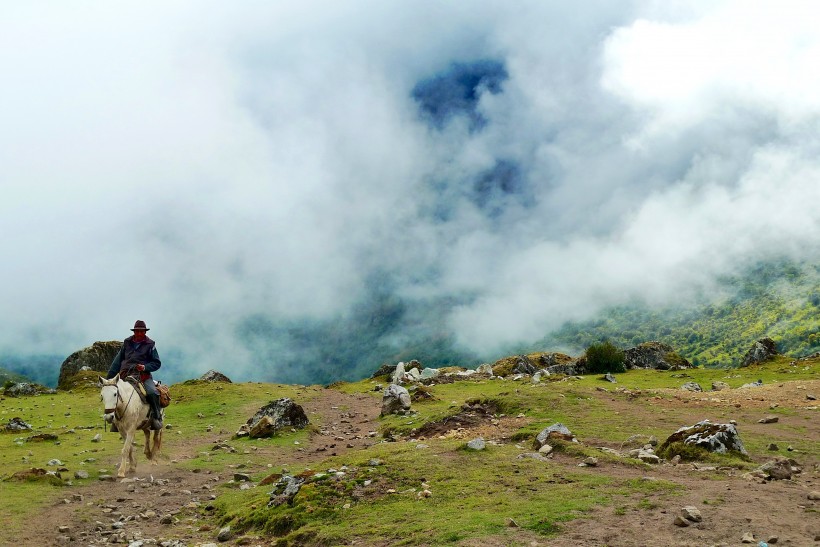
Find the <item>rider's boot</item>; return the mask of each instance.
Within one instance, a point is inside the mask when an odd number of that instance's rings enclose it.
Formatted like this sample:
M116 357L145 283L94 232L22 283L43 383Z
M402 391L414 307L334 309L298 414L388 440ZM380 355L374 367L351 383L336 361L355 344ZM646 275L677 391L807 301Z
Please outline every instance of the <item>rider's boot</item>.
M159 394L148 394L147 399L150 405L151 409L151 430L161 430L163 427L162 417L159 400Z

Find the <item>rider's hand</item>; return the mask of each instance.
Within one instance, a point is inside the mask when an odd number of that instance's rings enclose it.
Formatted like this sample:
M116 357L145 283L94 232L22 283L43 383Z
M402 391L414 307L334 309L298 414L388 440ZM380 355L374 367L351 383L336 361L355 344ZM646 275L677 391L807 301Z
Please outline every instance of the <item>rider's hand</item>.
M136 366L136 370L141 372L145 370L145 366L143 364L139 364Z

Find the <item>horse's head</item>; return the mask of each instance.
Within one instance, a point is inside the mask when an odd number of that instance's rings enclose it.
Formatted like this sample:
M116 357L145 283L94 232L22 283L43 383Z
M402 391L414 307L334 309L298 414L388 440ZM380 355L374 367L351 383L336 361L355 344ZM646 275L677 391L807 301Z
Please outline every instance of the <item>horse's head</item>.
M117 385L119 380L119 374L112 379L108 380L100 376L99 379L99 384L101 387L101 398L103 402L105 411L105 418L109 421L112 419L118 402L118 389Z

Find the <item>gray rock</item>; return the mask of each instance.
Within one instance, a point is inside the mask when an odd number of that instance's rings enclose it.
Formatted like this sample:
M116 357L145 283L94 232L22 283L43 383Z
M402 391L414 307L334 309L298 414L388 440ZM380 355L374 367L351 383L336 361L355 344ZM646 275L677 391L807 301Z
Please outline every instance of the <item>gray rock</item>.
M89 478L89 474L87 471L83 470L78 470L74 472L74 477L77 479L87 479Z
M660 342L653 341L640 344L633 348L628 349L624 351L624 364L627 369L632 369L636 368L645 369L670 370L681 370L694 367L688 361L677 354L671 346Z
M772 423L776 423L779 421L779 417L774 415L769 415L759 420L758 419L758 423L767 424Z
M681 388L681 389L694 392L702 392L703 390L701 386L696 382L688 382L684 384L683 384Z
M481 374L486 374L490 376L494 376L493 375L492 365L488 364L485 363L478 366L476 370L476 373Z
M66 358L61 365L58 380L58 387L63 388L67 387L69 379L82 369L88 369L96 371L102 374L106 374L112 362L122 346L122 341L98 341L89 346L75 352Z
M101 441L102 437L101 434L97 433L91 440L91 442L96 443L102 442Z
M807 496L809 500L811 500L815 501L820 500L820 491L811 491Z
M745 544L755 543L755 539L753 533L749 532L745 532L741 538L741 542Z
M403 387L396 384L391 384L383 393L381 416L388 415L400 411L405 411L411 409L411 399L408 391Z
M426 368L421 372L420 379L424 380L437 378L441 373L439 369L433 368Z
M654 452L646 450L641 449L638 451L637 458L646 463L655 464L660 464L660 459Z
M217 371L211 369L202 375L199 379L203 381L209 382L213 382L232 383L232 381L225 375Z
M270 507L278 506L284 503L290 503L299 491L305 480L304 478L284 475L274 484L274 488L269 494L271 499L266 506Z
M760 379L755 382L747 383L742 385L741 388L754 388L759 387L763 385L762 379Z
M14 417L3 427L7 431L28 431L32 430L32 426L24 421L18 417Z
M240 430L248 433L251 438L268 437L273 435L282 428L293 428L302 429L308 425L309 421L303 408L289 398L282 398L272 401L263 407L243 425Z
M676 515L675 519L674 520L674 525L681 527L687 527L691 525L691 521L689 521L680 515Z
M692 426L681 428L667 438L661 447L661 451L673 442L682 442L686 444L694 444L711 452L724 453L731 451L735 451L745 455L747 452L744 447L735 426L731 424L717 424L705 420Z
M556 423L542 430L536 437L534 444L534 448L538 450L551 439L556 439L568 441L577 442L574 435L571 432L563 423Z
M251 482L251 478L248 474L242 473L234 473L233 480L236 482Z
M486 444L483 438L479 437L474 439L473 439L467 443L467 448L472 450L479 451L486 449Z
M602 379L612 383L617 383L617 381L613 375L611 373L607 372Z
M44 394L55 394L57 391L38 384L22 382L24 383L17 383L7 388L4 392L5 395L11 397L34 396Z
M405 373L405 366L404 362L399 362L396 367L392 377L392 383L397 385L402 383L404 379Z
M687 520L694 522L701 522L703 519L702 515L699 509L694 506L686 506L681 509L681 516Z
M791 462L787 459L777 459L765 463L758 468L758 471L763 473L767 479L774 480L791 480L794 470Z
M47 465L50 466L61 466L64 464L58 459L52 459L48 461Z
M766 337L756 341L743 357L740 367L745 367L751 364L766 362L779 354L776 347L776 343L770 338Z
M719 391L731 389L729 385L727 383L720 381L713 381L711 387L713 391Z
M526 355L520 355L516 360L516 362L511 371L514 374L524 374L531 375L535 373L537 369Z
M233 535L230 526L225 526L219 530L219 532L217 536L217 540L221 542L225 542L231 539Z

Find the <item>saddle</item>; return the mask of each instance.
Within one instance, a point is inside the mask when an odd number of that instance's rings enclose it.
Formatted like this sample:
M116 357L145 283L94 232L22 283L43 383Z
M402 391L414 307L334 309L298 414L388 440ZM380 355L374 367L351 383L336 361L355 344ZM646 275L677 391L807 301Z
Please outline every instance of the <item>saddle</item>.
M171 399L169 387L167 385L155 380L154 381L159 397L160 408L164 408L170 405ZM144 385L136 376L125 376L125 380L131 384L138 394L142 403L148 404L146 391Z

